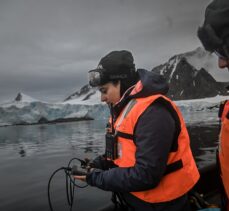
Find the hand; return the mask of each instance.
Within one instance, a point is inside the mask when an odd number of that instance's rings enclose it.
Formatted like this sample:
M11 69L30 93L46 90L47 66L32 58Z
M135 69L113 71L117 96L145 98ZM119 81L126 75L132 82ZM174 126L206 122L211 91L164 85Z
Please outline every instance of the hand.
M101 156L97 156L89 165L92 167L90 168L95 168L104 170L108 170L108 169L116 166L114 164L113 161L109 160L106 160L108 159L104 156L106 155L99 155Z
M86 176L76 176L78 175L72 177L75 179L80 180L84 182L86 182Z
M81 181L86 182L86 175L77 175L73 176L73 178ZM92 169L94 168L89 168L88 171L88 173L94 170Z

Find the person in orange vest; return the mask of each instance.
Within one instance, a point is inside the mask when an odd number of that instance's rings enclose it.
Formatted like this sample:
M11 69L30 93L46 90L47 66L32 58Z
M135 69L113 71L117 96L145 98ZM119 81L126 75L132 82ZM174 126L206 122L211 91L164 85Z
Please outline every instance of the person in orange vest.
M207 51L214 52L218 57L218 66L222 69L226 68L229 70L229 0L213 0L207 7L205 11L205 18L204 23L198 30L198 36L203 45ZM227 202L228 201L229 195L229 101L227 100L221 104L220 109L219 115L221 119L221 127L219 149L218 155L220 166L221 176L224 188L225 194L224 194ZM224 208L224 209L229 211L229 207L228 203L226 202ZM228 81L229 79L229 72L228 74Z
M199 173L194 160L190 147L190 142L188 133L181 113L177 107L170 99L165 96L168 90L168 86L163 76L157 74L143 69L136 70L133 57L129 51L123 50L119 51L112 51L101 59L96 69L89 71L89 84L94 87L98 87L101 93L101 101L107 103L111 111L111 116L108 124L106 136L106 145L105 154L102 158L95 160L94 168L85 176L75 176L76 179L80 179L87 182L89 185L94 186L106 191L112 191L117 197L121 206L120 210L151 211L186 211L190 210L187 196L187 192L195 185L199 178Z

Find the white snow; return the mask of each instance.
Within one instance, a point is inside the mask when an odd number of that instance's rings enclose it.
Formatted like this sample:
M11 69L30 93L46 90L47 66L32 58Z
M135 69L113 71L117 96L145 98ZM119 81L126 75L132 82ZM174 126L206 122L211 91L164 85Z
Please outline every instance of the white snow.
M14 101L11 103L0 105L0 126L7 125L11 125L23 123L37 123L42 117L50 121L62 118L62 119L75 118L84 118L103 119L107 119L109 115L109 111L108 106L104 104L99 102L100 98L99 92L97 91L86 100L81 100L86 98L82 96L78 98L70 100L63 103L52 103L54 104L31 100L32 98L23 98L28 100L21 102ZM229 98L228 96L215 96L217 97L209 98L175 101L175 102L181 111L187 124L209 124L216 123L218 120L217 113L220 102ZM30 99L30 102L27 101Z
M91 96L88 98L90 99L84 100L85 99L85 95L82 95L73 99L71 99L67 101L60 103L63 104L74 104L89 105L93 105L102 103L100 101L100 95L101 95L99 91L100 90L93 90L86 94Z
M77 97L74 99L59 103L50 103L39 101L24 94L21 94L19 98L8 103L0 104L0 126L6 125L23 124L25 123L30 124L37 123L41 119L45 119L49 121L54 121L58 119L67 119L71 118L82 119L94 118L92 119L102 119L107 117L109 112L107 106L101 103L100 102L99 92L91 90L90 89L91 93ZM86 96L89 98L85 100Z
M229 81L229 76L228 71L223 70L219 69L218 64L218 60L217 56L213 53L212 54L206 51L201 47L198 47L197 49L191 52L185 53L184 56L187 60L195 69L199 70L202 68L203 68L209 72L213 77L216 81L225 81L225 82Z
M193 103L201 103L199 104L203 103L201 104L210 103L218 103L225 100L229 99L229 96L223 96L217 95L216 97L204 98L198 99L184 100L174 101L179 105L185 105L189 106Z
M170 81L173 77L173 75L176 69L176 67L180 59L179 58L175 58L175 61L173 61L172 65L171 62L169 64L173 66L173 68L170 75L169 81L170 83Z
M217 81L222 82L228 82L229 80L229 74L227 70L223 70L218 67L218 58L213 52L212 54L206 51L201 47L199 47L194 50L189 52L180 54L175 56L171 58L167 64L163 66L164 67L160 70L160 74L163 75L163 74L168 67L168 66L173 68L171 72L169 82L173 76L175 70L177 65L182 58L185 58L190 65L197 70L194 74L197 74L200 69L203 68Z
M21 98L20 102L29 102L27 103L33 102L40 101L27 95L23 93L18 93L21 94Z
M31 97L30 96L25 94L21 92L20 92L15 99L9 102L8 102L1 104L0 105L2 107L9 107L13 105L19 108L21 108L25 106L27 103L27 105L33 102L39 102L39 100ZM17 97L18 97L21 99L16 100Z
M215 96L217 97L199 99L185 100L175 101L176 104L179 108L182 113L186 123L189 124L214 124L218 123L218 111L221 100L222 101L229 99L229 96Z

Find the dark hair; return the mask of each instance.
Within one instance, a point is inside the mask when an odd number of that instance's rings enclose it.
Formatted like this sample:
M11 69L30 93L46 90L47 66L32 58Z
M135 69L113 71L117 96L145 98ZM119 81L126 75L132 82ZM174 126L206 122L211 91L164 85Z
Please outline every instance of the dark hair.
M119 82L120 81L120 96L122 97L123 95L126 91L128 89L132 86L136 84L139 79L139 77L137 73L137 71L134 76L126 79L121 80L114 80L110 82L113 83L115 85L117 85Z

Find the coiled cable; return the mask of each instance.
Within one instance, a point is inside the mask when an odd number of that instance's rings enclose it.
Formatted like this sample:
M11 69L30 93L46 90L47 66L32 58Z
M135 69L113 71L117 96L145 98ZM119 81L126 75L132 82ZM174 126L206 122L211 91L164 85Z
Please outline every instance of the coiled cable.
M86 168L89 161L88 159L82 160L78 158L72 158L69 162L67 167L61 167L54 171L50 177L49 181L48 182L48 200L50 211L54 211L51 201L50 188L53 177L60 171L64 171L65 173L66 191L67 199L70 210L71 211L72 211L73 204L74 200L75 187L82 188L84 188L88 186L87 184L82 186L75 183L75 180L76 179L72 178L72 173L71 175L72 169L71 164L73 160L76 160L80 162L81 166L81 168Z

